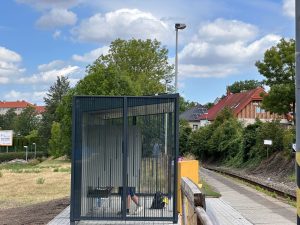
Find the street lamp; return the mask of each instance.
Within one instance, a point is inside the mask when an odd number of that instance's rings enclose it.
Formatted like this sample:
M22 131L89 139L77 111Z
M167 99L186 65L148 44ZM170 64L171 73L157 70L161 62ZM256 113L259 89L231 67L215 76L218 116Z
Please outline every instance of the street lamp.
M34 147L35 151L34 158L36 158L36 143L31 143L33 144L35 148Z
M26 162L28 159L28 146L24 146L26 153Z
M176 48L175 63L175 93L177 93L177 89L178 89L177 84L178 80L177 82L178 72L178 31L179 29L182 30L186 28L186 25L185 24L177 23L175 24L176 38Z

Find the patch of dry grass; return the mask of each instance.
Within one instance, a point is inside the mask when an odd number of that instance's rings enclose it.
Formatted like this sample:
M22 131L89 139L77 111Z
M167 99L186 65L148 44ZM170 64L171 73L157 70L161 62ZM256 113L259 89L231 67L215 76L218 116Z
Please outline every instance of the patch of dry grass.
M0 179L0 209L10 208L14 207L23 206L27 205L61 198L66 197L70 195L70 180L71 174L68 172L61 173L57 173L53 172L53 167L55 164L56 168L62 168L69 171L70 166L70 162L59 160L47 160L35 166L31 170L37 169L41 172L38 173L34 172L20 173L16 173L8 169L2 169L1 172L3 175ZM45 181L41 184L37 184L36 180L42 177Z

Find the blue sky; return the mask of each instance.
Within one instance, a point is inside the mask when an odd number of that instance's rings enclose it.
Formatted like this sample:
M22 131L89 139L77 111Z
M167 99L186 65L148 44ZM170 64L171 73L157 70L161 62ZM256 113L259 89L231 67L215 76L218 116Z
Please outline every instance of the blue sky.
M87 65L92 63L100 54L105 54L111 41L117 38L130 39L130 38L157 39L169 49L169 62L174 64L175 42L174 23L179 22L187 24L187 28L179 32L179 91L187 100L194 101L204 104L211 101L225 93L226 87L236 81L250 79L263 79L254 65L255 61L262 59L265 50L276 44L282 38L294 38L294 9L294 0L254 0L248 1L242 0L167 0L163 1L117 0L90 1L86 0L9 0L1 1L0 14L0 100L12 101L23 100L42 105L45 94L49 88L56 80L56 76L65 75L69 77L72 85L85 76L85 69Z

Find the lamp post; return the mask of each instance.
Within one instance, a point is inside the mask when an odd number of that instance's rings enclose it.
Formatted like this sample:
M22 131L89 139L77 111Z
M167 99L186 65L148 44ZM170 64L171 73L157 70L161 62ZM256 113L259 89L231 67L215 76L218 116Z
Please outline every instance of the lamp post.
M28 159L28 146L24 146L26 152L25 156L26 154L26 162Z
M34 146L35 153L34 154L34 158L36 158L36 143L32 143Z
M177 23L175 24L176 38L176 48L175 63L175 93L177 93L177 89L178 89L177 85L178 81L177 82L178 76L178 31L179 29L182 30L186 28L186 25L185 24Z

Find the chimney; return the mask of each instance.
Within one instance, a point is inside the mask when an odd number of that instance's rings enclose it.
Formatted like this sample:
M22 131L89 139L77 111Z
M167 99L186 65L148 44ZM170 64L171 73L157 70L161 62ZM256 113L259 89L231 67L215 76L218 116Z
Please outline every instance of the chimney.
M228 96L232 94L229 89L229 86L226 86L226 96Z

